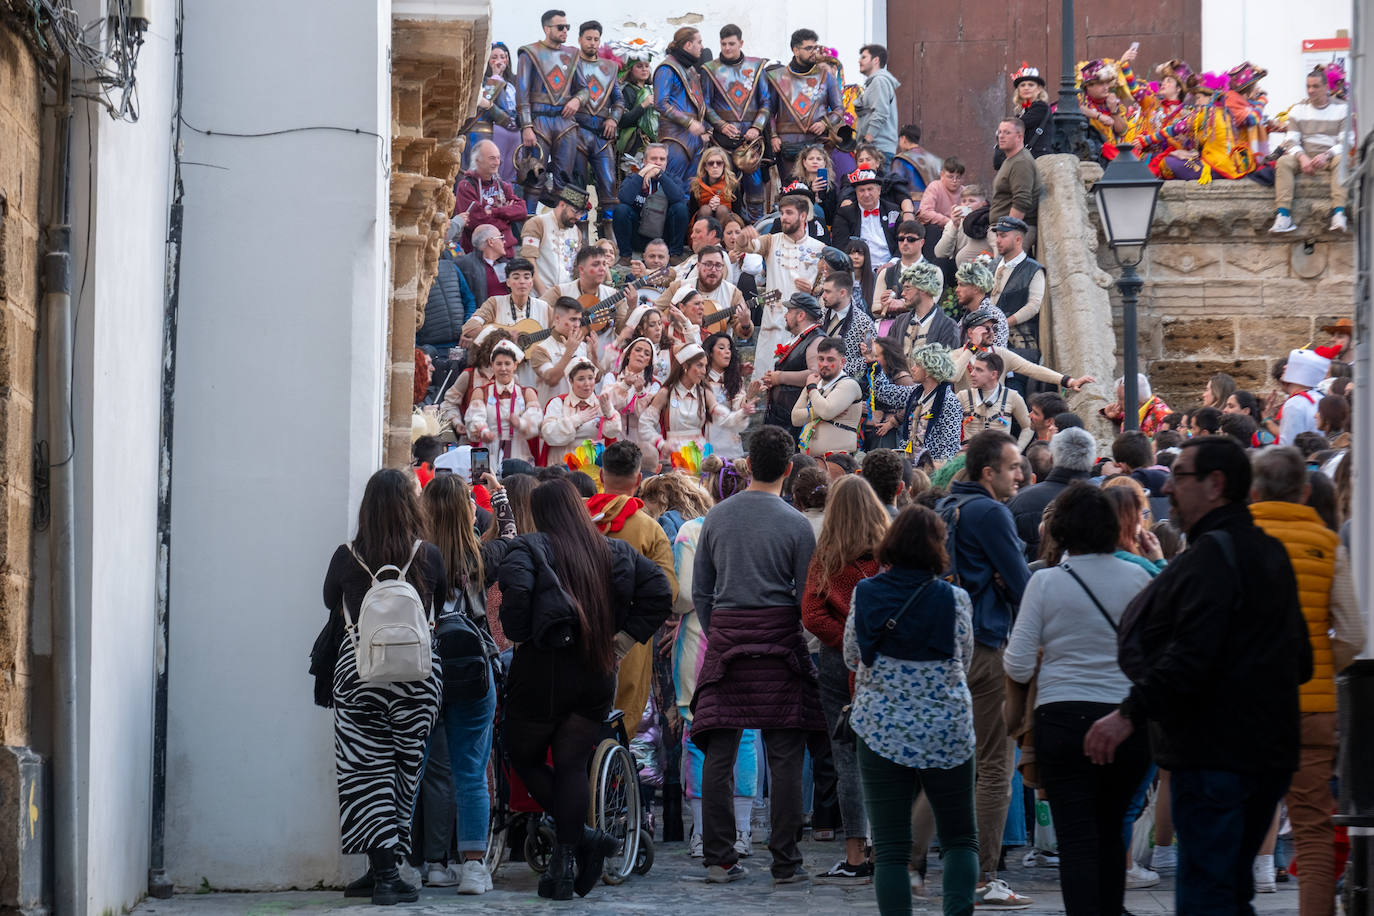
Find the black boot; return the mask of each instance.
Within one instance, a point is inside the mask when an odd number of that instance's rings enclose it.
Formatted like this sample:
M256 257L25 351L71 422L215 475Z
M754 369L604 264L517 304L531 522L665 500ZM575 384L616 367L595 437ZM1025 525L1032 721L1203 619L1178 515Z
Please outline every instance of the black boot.
M548 869L538 883L538 896L557 900L568 900L572 898L573 892L576 846L556 843L550 856Z
M419 897L419 889L401 880L395 853L391 848L370 850L368 854L374 879L371 897L373 905L385 906L403 902L416 902Z
M364 875L347 885L344 892L345 898L352 898L371 897L374 885L374 875L370 866Z
M584 826L582 839L576 848L577 873L573 886L579 896L585 897L601 878L604 869L606 857L615 853L620 844L612 835L600 830Z
M684 838L684 831L682 813L682 790L680 786L665 786L664 790L663 813L663 839L664 843L675 842L682 842Z

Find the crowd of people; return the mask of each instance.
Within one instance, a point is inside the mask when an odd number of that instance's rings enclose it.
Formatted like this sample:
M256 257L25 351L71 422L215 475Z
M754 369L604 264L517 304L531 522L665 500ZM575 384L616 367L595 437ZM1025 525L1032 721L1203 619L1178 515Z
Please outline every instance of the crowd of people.
M1097 379L1047 365L1046 270L1034 257L1040 188L1034 158L1052 148L1045 80L1029 65L1010 75L1012 115L997 126L995 171L985 185L968 182L964 160L924 151L918 126L902 123L884 47L861 48L862 86L846 87L835 53L799 28L785 65L746 56L741 29L726 24L712 55L695 27L681 27L663 54L635 37L603 43L599 22L578 25L550 9L541 40L516 51L494 44L447 246L417 336L413 468L378 471L364 492L355 539L333 555L323 595L331 616L312 657L317 703L334 707L343 851L369 854L371 868L345 892L383 904L416 898L398 863L421 862L423 882L473 895L487 891L488 756L498 726L510 765L557 829L539 894L556 899L589 894L616 842L588 825L588 766L604 717L615 707L631 722L648 829L701 861L710 884L747 879L755 808L767 806L771 881L873 884L881 913L908 913L938 845L946 914L1032 905L999 876L1012 846L1028 865L1057 866L1069 914L1122 913L1122 894L1176 870L1179 912L1237 912L1282 877L1279 824L1290 825L1303 914L1333 913L1337 876L1330 781L1337 743L1334 677L1364 645L1349 562L1351 323L1343 319L1274 368L1274 390L1243 391L1229 375L1215 375L1188 410L1172 410L1140 375L1138 404L1124 404L1124 379L1098 418L1076 415L1065 399ZM1257 68L1235 68L1222 84L1171 60L1148 85L1132 73L1133 52L1082 67L1083 99L1105 139L1136 145L1165 178L1274 178L1283 232L1295 173L1335 168L1349 123L1327 70L1309 78L1309 107L1263 123ZM424 677L378 682L358 636L386 568L410 585L438 635ZM1226 130L1229 157L1245 124L1290 132L1282 157L1256 144L1248 171L1213 162L1213 130ZM837 863L812 875L797 843L806 835L844 841ZM1085 427L1118 430L1105 450ZM1333 229L1345 221L1333 184Z

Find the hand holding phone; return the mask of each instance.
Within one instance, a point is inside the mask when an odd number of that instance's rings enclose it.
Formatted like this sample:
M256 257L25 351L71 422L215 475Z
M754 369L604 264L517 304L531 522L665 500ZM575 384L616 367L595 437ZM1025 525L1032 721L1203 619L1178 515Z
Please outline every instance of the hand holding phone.
M491 473L490 458L490 449L483 447L474 447L471 451L471 482L476 483L481 481L483 475Z

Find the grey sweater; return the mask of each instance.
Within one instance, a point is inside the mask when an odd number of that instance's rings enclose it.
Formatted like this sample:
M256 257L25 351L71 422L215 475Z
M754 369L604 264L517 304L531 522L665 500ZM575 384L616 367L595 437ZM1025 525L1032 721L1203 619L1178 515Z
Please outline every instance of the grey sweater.
M895 91L901 84L887 69L880 69L867 79L863 93L856 107L857 120L856 133L859 138L872 134L874 145L890 155L895 155L897 147L898 121L899 117Z
M697 548L693 570L692 599L704 631L708 626L713 607L740 608L799 607L816 540L809 520L779 497L767 493L746 491L736 494L711 509L705 517Z

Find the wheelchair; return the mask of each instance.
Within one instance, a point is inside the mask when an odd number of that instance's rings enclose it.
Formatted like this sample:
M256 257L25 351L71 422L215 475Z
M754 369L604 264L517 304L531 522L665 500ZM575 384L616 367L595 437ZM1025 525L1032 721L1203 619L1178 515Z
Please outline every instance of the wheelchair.
M631 874L648 875L654 858L651 834L643 825L637 767L629 749L629 737L622 711L613 709L603 722L600 738L589 767L590 803L586 823L611 835L619 843L617 852L606 858L602 879L608 885L621 885ZM497 721L487 775L491 809L485 865L492 877L506 861L523 861L535 872L541 874L547 869L555 841L554 823L527 791L505 756L500 725L504 702L498 698ZM504 697L504 677L497 673L498 697Z

